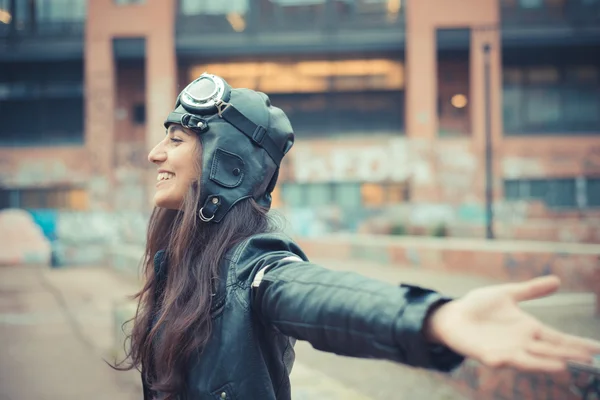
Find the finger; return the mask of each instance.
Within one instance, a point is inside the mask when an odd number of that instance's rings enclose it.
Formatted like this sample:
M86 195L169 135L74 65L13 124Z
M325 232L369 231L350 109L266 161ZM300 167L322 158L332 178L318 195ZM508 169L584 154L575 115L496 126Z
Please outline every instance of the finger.
M534 341L528 347L528 351L530 355L540 357L558 359L564 361L576 361L586 363L592 361L592 356L586 351L580 348L574 347L567 347L555 345L548 342Z
M550 358L535 356L525 352L522 352L509 363L509 365L521 370L531 372L537 372L554 373L561 372L566 370L566 361Z
M555 345L576 348L589 353L600 353L600 342L593 340L572 335L566 334L546 326L540 330L540 332L536 337L541 340L546 341Z
M555 276L545 276L518 283L508 284L507 289L515 301L519 302L529 300L531 300L547 296L555 292L560 287L560 280Z

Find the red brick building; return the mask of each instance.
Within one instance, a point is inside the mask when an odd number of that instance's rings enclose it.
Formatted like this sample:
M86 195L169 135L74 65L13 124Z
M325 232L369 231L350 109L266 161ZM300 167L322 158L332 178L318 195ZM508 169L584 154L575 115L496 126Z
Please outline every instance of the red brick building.
M181 87L205 70L225 77L232 85L250 87L269 93L274 103L288 112L297 133L297 143L287 160L276 197L277 206L285 210L299 234L333 231L373 231L486 237L486 165L490 164L495 237L588 242L600 242L600 0L231 0L221 2L189 0L75 0L31 1L0 0L0 207L93 211L147 211L156 170L146 162L146 153L164 134L162 123Z

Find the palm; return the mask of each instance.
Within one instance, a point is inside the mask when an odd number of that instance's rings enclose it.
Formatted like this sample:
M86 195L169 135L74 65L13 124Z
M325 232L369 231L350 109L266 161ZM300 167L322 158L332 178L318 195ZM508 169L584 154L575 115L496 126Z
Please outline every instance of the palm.
M558 289L559 281L552 276L517 284L498 285L472 291L463 298L448 304L440 309L437 324L437 335L442 342L456 351L470 357L478 360L491 367L512 366L520 369L552 372L563 370L567 360L582 362L588 362L594 352L600 351L599 343L560 333L541 323L518 307L518 302L548 295Z

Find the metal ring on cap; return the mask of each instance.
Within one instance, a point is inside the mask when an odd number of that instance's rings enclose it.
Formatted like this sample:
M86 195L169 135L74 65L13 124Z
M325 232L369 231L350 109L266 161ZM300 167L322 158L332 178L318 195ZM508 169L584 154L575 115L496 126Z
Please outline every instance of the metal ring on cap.
M200 209L198 213L199 214L199 218L204 222L210 222L214 217L214 215L213 215L209 218L205 217L203 214L203 208Z

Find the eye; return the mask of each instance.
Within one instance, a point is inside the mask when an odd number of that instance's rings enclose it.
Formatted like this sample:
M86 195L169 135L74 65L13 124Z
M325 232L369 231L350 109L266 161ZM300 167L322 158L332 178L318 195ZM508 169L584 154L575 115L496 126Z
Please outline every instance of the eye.
M180 143L184 141L175 137L171 137L170 140L171 142Z

